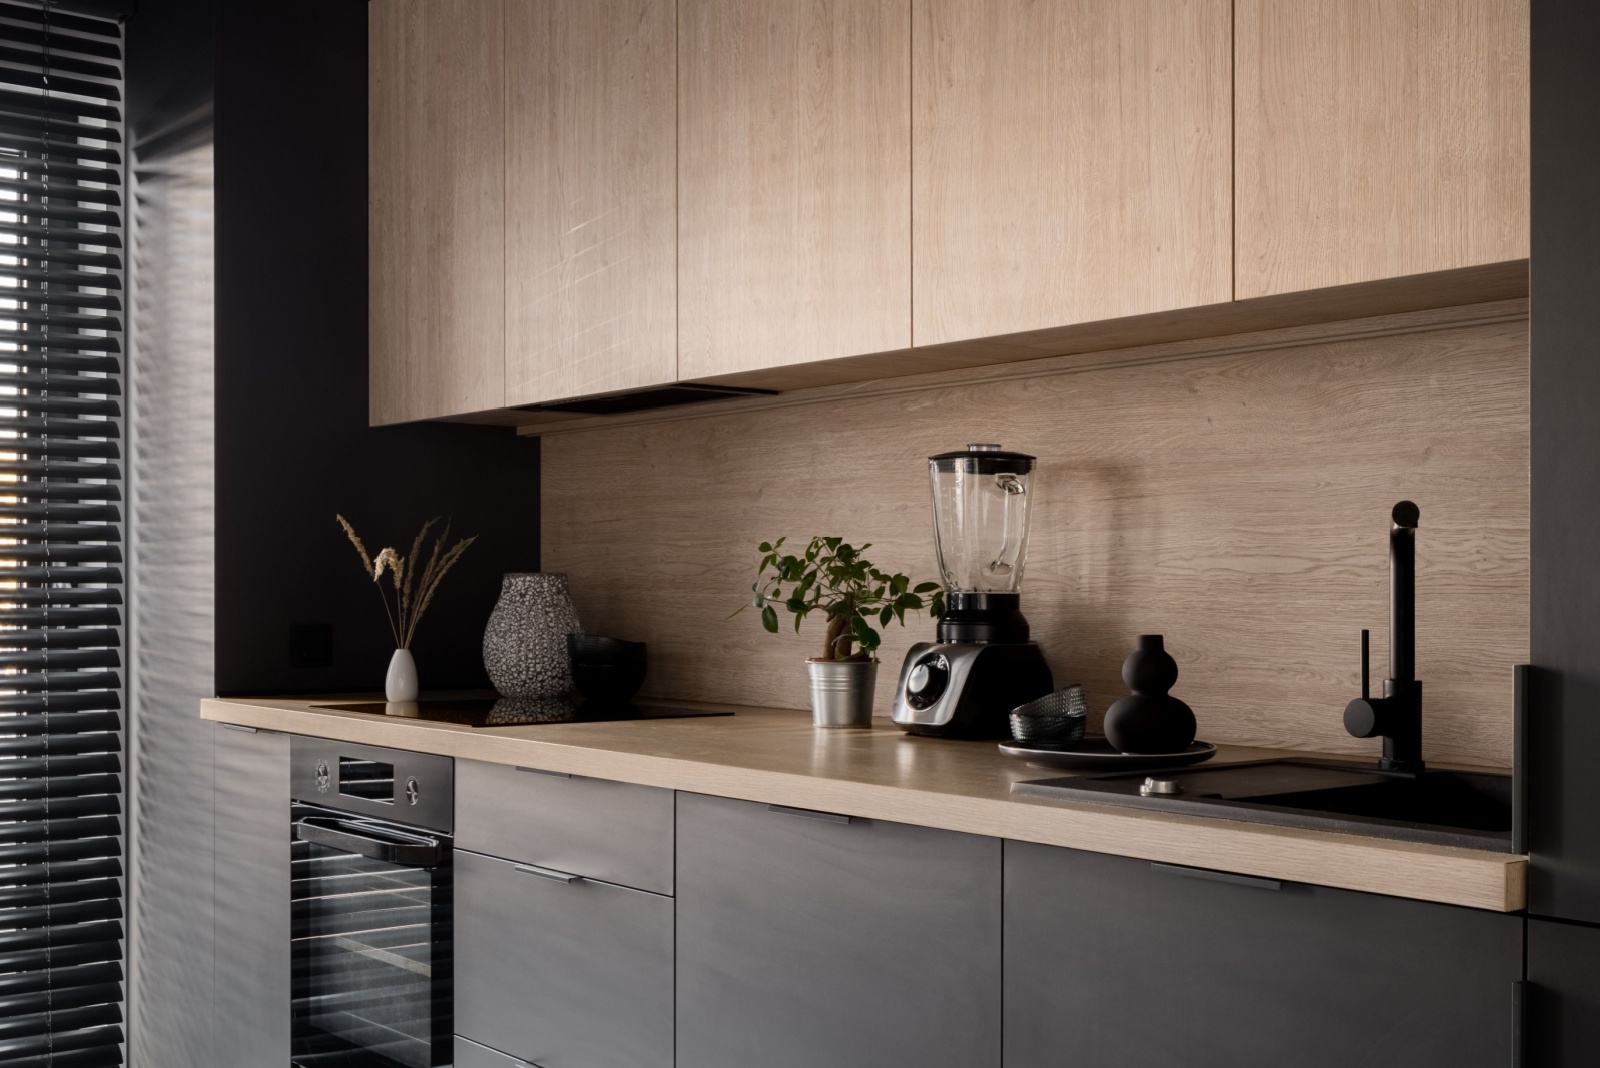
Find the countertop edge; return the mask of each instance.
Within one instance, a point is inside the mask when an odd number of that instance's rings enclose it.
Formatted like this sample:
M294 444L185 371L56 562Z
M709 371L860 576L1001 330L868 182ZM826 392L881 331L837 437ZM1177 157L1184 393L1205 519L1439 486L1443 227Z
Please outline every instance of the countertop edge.
M641 753L401 719L389 720L289 707L264 699L213 698L201 701L201 719L247 727L522 766L744 800L820 810L1007 839L1501 912L1516 912L1525 908L1527 857L1326 832L1255 825L1225 820L1020 798L991 798L743 766L738 764Z

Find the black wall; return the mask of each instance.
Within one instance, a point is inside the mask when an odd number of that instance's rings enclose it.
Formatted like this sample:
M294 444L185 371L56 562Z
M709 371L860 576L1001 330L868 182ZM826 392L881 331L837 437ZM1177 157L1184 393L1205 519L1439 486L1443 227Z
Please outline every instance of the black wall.
M366 1L320 0L314 4L229 0L219 5L216 126L217 175L216 530L216 687L221 694L380 688L393 644L375 592L333 517L342 512L374 551L390 544L404 553L421 522L434 515L453 517L456 533L480 536L446 582L419 630L415 648L423 688L486 684L479 653L482 631L505 571L538 570L538 443L503 428L430 425L367 428L366 233ZM289 627L304 623L332 625L333 659L327 668L290 667Z
M1531 500L1531 659L1536 671L1529 724L1530 912L1600 924L1600 58L1600 5L1590 0L1533 0L1532 11Z

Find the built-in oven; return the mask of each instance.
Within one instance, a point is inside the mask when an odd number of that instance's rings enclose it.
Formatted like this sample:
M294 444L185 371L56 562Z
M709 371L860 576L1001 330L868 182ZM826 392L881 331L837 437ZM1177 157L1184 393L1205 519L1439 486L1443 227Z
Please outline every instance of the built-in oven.
M435 1068L452 1063L452 894L453 762L450 758L297 736L291 740L292 1001L291 1064L297 1068Z

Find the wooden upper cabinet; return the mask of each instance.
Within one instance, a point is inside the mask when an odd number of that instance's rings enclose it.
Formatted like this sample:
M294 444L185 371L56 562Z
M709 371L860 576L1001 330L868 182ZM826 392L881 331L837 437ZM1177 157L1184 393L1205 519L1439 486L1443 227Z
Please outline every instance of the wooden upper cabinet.
M1245 298L1522 259L1529 255L1529 21L1527 0L1237 0L1237 296Z
M918 346L1223 302L1231 300L1230 0L914 0L914 335Z
M372 0L369 9L369 416L375 425L482 412L504 404L503 0Z
M907 347L910 343L910 0L679 0L679 376L694 379Z
M506 404L515 405L670 383L677 375L676 341L675 124L675 0L513 0L506 5L507 88L506 111Z

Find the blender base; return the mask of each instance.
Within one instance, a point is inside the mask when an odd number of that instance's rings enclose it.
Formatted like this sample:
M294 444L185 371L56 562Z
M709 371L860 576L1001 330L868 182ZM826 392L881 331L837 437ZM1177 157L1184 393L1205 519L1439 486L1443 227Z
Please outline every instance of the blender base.
M911 647L902 668L890 718L907 733L937 737L969 739L1010 739L1009 711L1054 689L1053 677L1039 646L1032 642L994 643L947 643L923 642Z

